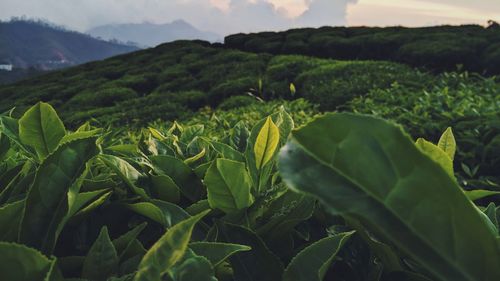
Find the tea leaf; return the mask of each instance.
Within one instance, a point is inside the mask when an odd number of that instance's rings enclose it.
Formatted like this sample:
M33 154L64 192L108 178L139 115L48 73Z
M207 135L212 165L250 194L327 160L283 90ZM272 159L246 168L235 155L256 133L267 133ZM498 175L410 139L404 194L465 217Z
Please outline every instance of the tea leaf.
M54 151L58 145L61 139L65 136L66 132L64 125L53 108L49 104L45 103L39 102L25 113L19 120L19 135L21 142L34 148L40 159L44 159L48 155Z

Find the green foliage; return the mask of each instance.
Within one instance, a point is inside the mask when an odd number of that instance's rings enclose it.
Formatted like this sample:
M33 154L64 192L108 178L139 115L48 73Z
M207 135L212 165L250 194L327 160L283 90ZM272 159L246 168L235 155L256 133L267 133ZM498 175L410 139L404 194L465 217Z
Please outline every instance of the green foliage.
M478 212L477 208L473 206L453 179L424 153L420 152L410 139L397 126L371 117L338 114L325 116L294 132L291 140L282 152L280 160L281 173L287 183L292 189L313 195L324 204L329 212L342 215L347 220L358 221L371 232L392 244L417 262L436 278L444 280L494 280L500 277L500 272L495 265L500 263L500 250L497 239L498 233L492 233Z
M429 135L438 145L422 139L416 144L395 125L371 117L340 114L324 116L299 129L294 128L307 122L319 111L304 99L254 103L229 110L204 108L195 116L173 122L154 122L141 131L112 127L100 130L89 122L82 125L74 132L65 130L55 112L46 104L37 104L19 121L10 112L0 115L0 224L0 256L5 259L0 277L15 280L168 280L175 281L208 280L260 281L293 280L496 280L498 257L498 188L495 177L473 167L478 158L464 155L468 148L462 146L464 137L470 138L474 123L465 127L458 122L440 125L438 133ZM42 108L49 109L45 114L57 121L32 132L33 140L44 141L44 134L57 132L55 147L44 157L39 157L35 146L22 141L19 128L48 116L27 114ZM478 99L477 108L486 109L480 119L490 121L493 91L482 82L477 84L487 93ZM217 60L245 60L245 55L234 51L229 59L217 54ZM474 185L458 186L473 180L464 180L464 174L481 176ZM403 123L410 129L424 120L408 113L413 122ZM487 142L488 160L495 161L495 146ZM428 120L452 120L444 111ZM445 85L460 85L464 79L451 77ZM276 155L288 141L285 151L279 164ZM194 63L200 59L196 54L182 59ZM170 92L157 93L148 97L169 96L175 98ZM258 92L265 93L264 78L260 84ZM362 107L356 97L349 105ZM467 101L471 91L461 94ZM401 110L393 104L392 113ZM495 143L493 130L488 136ZM459 166L467 167L467 172L460 171ZM374 110L380 110L380 105L375 103ZM468 112L464 104L460 111ZM365 97L372 97L372 89Z
M474 74L464 73L448 73L439 76L435 83L427 89L416 90L396 83L387 89L374 89L364 96L356 98L349 102L346 109L356 113L371 114L403 124L406 130L413 136L425 136L437 143L444 129L452 124L455 141L458 148L453 158L459 163L465 164L470 173L463 172L459 164L454 169L463 176L461 180L469 182L472 186L477 184L473 180L486 180L497 176L500 169L498 142L500 138L499 122L500 118L500 98L497 93L500 88L494 79L481 77ZM453 140L449 138L450 148L453 148ZM472 173L475 168L477 173ZM440 144L445 145L444 140ZM453 150L449 150L450 156Z
M373 89L383 89L388 88L394 83L411 86L417 85L418 88L422 84L430 79L426 74L420 73L408 67L394 63L384 62L335 62L337 63L321 65L309 71L301 73L296 79L296 83L299 87L299 92L304 93L304 97L315 104L319 104L321 109L326 110L333 110L343 106L347 102L357 97L365 95Z
M20 241L27 245L37 248L46 254L51 254L56 243L57 238L63 226L63 219L66 213L71 207L80 188L87 170L86 163L98 153L95 143L96 139L92 137L90 138L84 138L63 144L52 154L44 160L38 168L32 184L29 191L26 196L26 201L19 232L19 237Z

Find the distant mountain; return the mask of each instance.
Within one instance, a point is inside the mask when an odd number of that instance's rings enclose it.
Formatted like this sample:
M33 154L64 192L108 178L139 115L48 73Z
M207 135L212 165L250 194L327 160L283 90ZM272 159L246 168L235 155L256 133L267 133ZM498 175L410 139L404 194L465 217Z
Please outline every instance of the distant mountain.
M15 68L27 68L34 67L41 70L52 70L80 64L92 61L104 59L113 56L138 50L138 47L121 44L116 42L109 42L93 38L88 35L72 31L41 21L12 20L8 22L0 22L0 62L12 64Z
M214 42L215 41L219 41L223 38L216 33L202 31L183 20L177 20L170 23L164 24L143 23L137 24L115 24L99 26L91 29L87 31L90 35L107 40L115 39L124 42L134 42L140 45L152 47L166 42L170 42L178 40L191 40L196 39Z

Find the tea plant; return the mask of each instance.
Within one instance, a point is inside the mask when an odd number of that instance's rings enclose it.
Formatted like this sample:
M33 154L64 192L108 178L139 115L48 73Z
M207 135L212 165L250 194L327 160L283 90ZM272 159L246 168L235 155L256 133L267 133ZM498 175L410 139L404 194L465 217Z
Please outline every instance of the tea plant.
M39 102L18 120L5 113L0 118L0 280L135 280L209 281L220 280L251 281L372 280L498 280L500 259L498 216L494 191L478 190L464 192L458 184L451 164L456 148L452 130L446 130L437 146L420 138L416 144L396 125L373 117L344 114L327 114L298 129L289 113L282 107L250 127L244 122L228 123L224 133L210 121L189 125L174 123L169 128L149 127L137 135L96 128L86 123L73 132L68 131L51 106ZM476 206L471 201L479 199L488 203Z

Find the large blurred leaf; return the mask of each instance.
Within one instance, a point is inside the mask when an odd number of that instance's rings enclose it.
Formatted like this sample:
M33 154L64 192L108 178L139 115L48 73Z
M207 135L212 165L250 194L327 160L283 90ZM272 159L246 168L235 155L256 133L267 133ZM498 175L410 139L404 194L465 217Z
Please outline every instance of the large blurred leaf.
M64 125L53 108L48 103L39 102L28 110L19 120L19 135L21 142L34 148L40 159L43 159L55 150L59 143L66 133Z
M183 257L191 237L191 234L196 223L208 213L207 211L183 221L170 228L151 248L142 259L139 265L138 271L134 279L136 281L161 281L164 274Z
M107 227L103 227L98 237L91 247L83 263L82 277L92 280L98 281L105 280L117 271L119 259L115 248L109 237Z
M21 242L25 244L39 249L46 253L51 253L57 239L57 231L69 208L68 193L71 186L78 183L78 179L84 172L88 160L97 155L98 151L95 138L89 138L87 139L81 139L64 144L58 148L55 152L45 159L37 171L34 182L27 196L24 214L21 225L19 237ZM78 192L79 186L74 186L75 192Z
M354 232L348 232L335 235L330 237L324 238L314 243L303 250L295 256L285 270L283 277L283 281L322 281L329 267L340 250L353 233Z
M12 243L0 242L0 280L11 281L53 281L50 279L46 279L46 277L52 269L55 261L43 256L40 252L22 245Z
M212 164L206 173L204 181L208 190L208 201L211 207L215 209L219 209L227 213L234 213L250 206L254 201L251 191L252 184L244 163L225 159L216 159Z
M357 219L372 232L395 244L403 252L414 259L438 278L444 280L500 280L500 251L498 241L480 215L477 209L466 197L455 181L431 159L420 151L406 134L399 127L376 118L346 114L329 114L292 133L292 139L282 151L280 159L280 170L285 181L292 189L310 194L317 198L333 213L341 214L347 218Z

